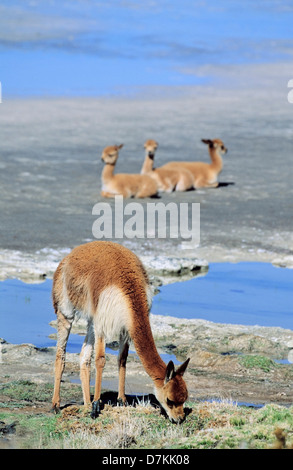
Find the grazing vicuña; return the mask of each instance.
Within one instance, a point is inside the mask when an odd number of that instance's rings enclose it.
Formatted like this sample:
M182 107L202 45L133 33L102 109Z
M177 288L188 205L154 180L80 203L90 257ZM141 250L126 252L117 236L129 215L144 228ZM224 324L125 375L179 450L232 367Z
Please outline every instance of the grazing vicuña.
M65 363L65 350L74 316L83 316L87 321L87 331L80 357L80 374L85 405L91 404L90 389L90 370L92 353L95 348L96 380L92 416L96 417L99 413L102 373L105 363L105 339L119 339L120 346L118 358L119 380L118 400L125 404L125 381L126 363L131 339L144 368L153 381L156 397L168 415L169 419L177 423L183 421L185 414L183 406L188 396L186 385L183 378L189 359L175 370L173 362L169 362L167 366L161 358L156 348L149 320L149 311L151 303L151 290L147 274L139 258L128 249L116 243L103 241L95 241L77 247L61 261L54 275L53 284L53 303L57 318L57 347L55 365L55 384L52 404L56 412L60 406L60 385Z

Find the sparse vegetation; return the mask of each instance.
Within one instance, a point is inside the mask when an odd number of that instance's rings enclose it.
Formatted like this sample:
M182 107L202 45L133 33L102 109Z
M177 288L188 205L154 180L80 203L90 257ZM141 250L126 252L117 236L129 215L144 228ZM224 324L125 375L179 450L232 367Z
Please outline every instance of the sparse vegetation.
M5 442L7 446L11 445L18 448L69 449L212 449L257 448L261 449L277 447L290 447L293 443L293 407L288 408L276 405L267 405L259 409L238 406L230 401L187 403L193 410L181 425L174 425L149 403L140 403L136 406L120 407L107 404L98 419L92 421L89 411L78 405L67 406L58 416L50 412L49 395L52 391L52 386L37 384L26 381L15 381L0 387L1 401L10 404L10 408L0 405L0 422L9 425L16 422L14 434L5 434ZM65 391L72 398L73 393L80 391L79 387L69 384ZM0 448L4 440L0 430Z

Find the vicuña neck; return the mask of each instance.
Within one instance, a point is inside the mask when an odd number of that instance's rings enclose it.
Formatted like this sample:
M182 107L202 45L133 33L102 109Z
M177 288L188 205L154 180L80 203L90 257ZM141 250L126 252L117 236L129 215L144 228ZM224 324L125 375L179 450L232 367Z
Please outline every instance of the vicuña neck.
M213 148L209 148L209 151L212 162L210 166L218 172L219 172L222 170L223 166L223 161L218 149Z
M114 173L114 169L115 165L106 163L108 164L105 164L104 168L102 172L102 180L105 184L106 183L113 178Z
M141 309L138 311L133 310L133 325L131 335L135 348L144 368L153 381L156 388L161 388L164 384L166 370L166 366L164 362L161 358L157 350L154 340L149 321L149 317L147 308Z
M154 162L153 158L152 158L147 155L146 155L143 166L142 167L141 173L143 174L151 172L153 169Z

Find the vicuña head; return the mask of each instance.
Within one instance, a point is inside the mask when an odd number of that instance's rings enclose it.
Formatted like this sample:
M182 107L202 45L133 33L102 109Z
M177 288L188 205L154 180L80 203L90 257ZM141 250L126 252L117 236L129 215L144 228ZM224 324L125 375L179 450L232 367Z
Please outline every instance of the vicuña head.
M218 151L219 153L224 154L228 152L228 150L225 146L222 140L217 138L217 139L210 140L212 139L202 139L202 142L208 145L210 149L214 149Z
M149 139L144 143L145 153L145 159L141 170L141 174L148 175L153 178L156 182L158 186L159 191L165 192L180 191L187 191L193 187L193 178L191 173L187 169L173 168L166 168L162 167L154 168L154 159L156 151L158 147L158 143L154 139Z
M119 151L123 146L123 144L104 147L101 158L105 165L102 174L102 190L101 195L104 197L115 197L115 195L121 195L126 198L131 197L143 198L148 197L156 196L158 191L157 185L155 181L147 175L122 173L118 174L114 174L114 169L119 155Z
M161 358L156 348L149 320L149 313L151 302L151 289L147 274L141 262L133 252L117 243L102 241L95 241L77 247L61 261L54 275L53 282L53 303L57 318L57 347L55 365L55 383L52 404L56 412L60 407L60 385L65 363L66 346L75 314L84 317L87 322L87 332L80 356L80 375L85 406L91 403L90 390L91 353L95 352L96 379L94 397L92 405L92 418L97 417L100 411L101 398L102 371L105 365L105 340L119 339L118 369L119 382L118 389L118 402L126 404L125 387L126 364L130 341L133 341L135 348L145 370L153 381L156 397L172 422L181 423L185 417L184 404L188 395L186 385L183 378L189 359L175 370L173 362L169 362L167 366Z
M154 140L153 139L149 139L145 142L144 147L146 152L146 156L149 157L152 161L154 158L155 154L158 147L158 143Z
M188 393L186 385L182 377L189 363L189 358L175 371L174 363L170 360L167 366L165 378L163 387L155 388L155 393L156 397L172 422L179 423L185 419L184 404L188 397Z
M114 145L108 146L104 148L101 156L101 160L108 164L115 165L119 155L119 151L122 147L123 149L123 144L119 144L121 145Z

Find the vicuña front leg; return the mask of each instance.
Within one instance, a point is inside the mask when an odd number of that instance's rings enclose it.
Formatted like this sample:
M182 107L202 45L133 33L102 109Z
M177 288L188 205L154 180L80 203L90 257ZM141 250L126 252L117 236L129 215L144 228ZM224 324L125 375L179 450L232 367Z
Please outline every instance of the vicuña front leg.
M129 343L127 342L120 342L120 349L118 359L119 382L118 399L118 403L121 404L126 405L125 388L126 365L128 355L129 347Z
M92 404L92 409L91 416L94 420L100 413L102 409L102 403L100 398L101 394L102 375L103 369L105 365L105 342L103 337L97 337L95 345L95 356L96 376L95 387L94 400Z

